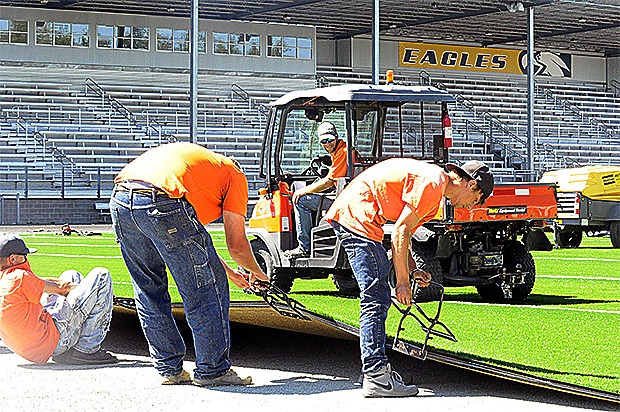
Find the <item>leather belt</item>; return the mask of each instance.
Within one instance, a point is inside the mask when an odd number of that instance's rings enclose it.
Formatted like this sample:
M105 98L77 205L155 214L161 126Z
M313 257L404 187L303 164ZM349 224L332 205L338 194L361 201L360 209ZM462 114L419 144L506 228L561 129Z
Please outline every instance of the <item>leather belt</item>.
M151 183L136 181L127 181L123 182L120 182L115 185L114 192L128 192L132 193L152 196L159 195L167 195L167 193L161 189L150 184Z

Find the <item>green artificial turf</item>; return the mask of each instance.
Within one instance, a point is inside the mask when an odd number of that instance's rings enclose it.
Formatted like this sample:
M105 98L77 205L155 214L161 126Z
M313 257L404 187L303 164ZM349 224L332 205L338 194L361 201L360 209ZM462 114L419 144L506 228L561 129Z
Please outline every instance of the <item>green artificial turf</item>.
M447 288L441 318L456 335L458 343L436 338L429 343L433 349L554 380L620 394L620 353L617 349L620 326L620 250L612 248L609 238L584 238L581 248L561 249L545 252L533 252L536 264L537 278L533 292L523 304L484 304L473 287ZM95 266L106 266L112 273L116 296L133 297L130 279L112 235L85 237L36 234L24 236L28 246L40 249L30 259L34 272L41 276L57 276L65 269L76 269L85 274ZM297 279L290 295L315 313L358 327L359 309L358 299L340 297L330 279L309 280ZM401 336L411 342L420 343L424 335L418 325L409 319ZM387 323L387 334L394 337L400 316L399 312L392 308ZM229 260L222 233L212 232L216 247L224 259ZM231 300L257 299L231 284ZM436 302L421 305L430 314L434 313ZM180 298L172 281L171 294L173 301L179 302Z

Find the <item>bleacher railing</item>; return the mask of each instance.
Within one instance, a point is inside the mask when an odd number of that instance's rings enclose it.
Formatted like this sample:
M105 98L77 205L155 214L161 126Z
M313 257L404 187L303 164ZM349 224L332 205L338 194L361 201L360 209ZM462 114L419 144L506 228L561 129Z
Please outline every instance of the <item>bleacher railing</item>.
M558 96L549 89L540 87L535 88L540 93L549 101L553 101L554 105L563 109L580 118L582 122L595 126L597 131L601 131L605 134L607 138L611 138L618 134L618 131L601 120L591 115L585 110L568 100Z
M60 149L53 144L46 136L37 131L30 133L26 120L22 117L18 117L15 122L18 127L25 132L26 138L32 138L35 143L35 148L37 143L41 144L43 157L48 153L51 154L52 166L56 160L61 164L62 168L68 168L71 173L77 176L82 176L82 171L80 167Z
M87 96L90 91L101 98L101 106L104 107L108 105L117 113L122 116L135 126L141 127L137 116L128 108L115 98L105 91L106 90L90 77L85 79L85 93ZM146 134L150 137L153 131L158 138L158 143L171 142L177 141L177 137L173 134L168 132L162 124L155 119L150 119L146 116L146 124L147 130Z
M265 117L267 117L269 109L266 105L261 103L257 103L244 88L235 83L231 84L231 99L237 97L248 104L249 110L256 109Z

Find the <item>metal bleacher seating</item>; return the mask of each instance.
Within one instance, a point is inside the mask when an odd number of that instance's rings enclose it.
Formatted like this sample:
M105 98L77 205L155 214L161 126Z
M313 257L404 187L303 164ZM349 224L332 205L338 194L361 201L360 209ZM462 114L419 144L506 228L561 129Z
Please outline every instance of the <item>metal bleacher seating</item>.
M57 196L61 185L67 195L88 195L110 191L113 177L125 164L149 148L173 139L189 141L189 100L187 75L178 73L140 72L40 67L0 67L0 188L13 191L28 191L42 195ZM526 105L525 78L501 78L433 72L431 82L457 96L457 104L451 108L454 134L454 147L450 149L451 158L457 161L480 159L490 164L500 180L520 180L525 173ZM535 105L535 166L538 171L575 165L619 163L620 150L617 141L620 124L620 100L599 84L576 84L538 81ZM264 108L267 103L290 90L315 87L315 79L308 79L259 76L232 76L201 74L199 80L198 105L198 142L213 150L238 159L247 173L252 197L263 183L258 176L259 157L265 119ZM371 83L370 71L350 68L318 67L316 83L332 84L351 82ZM413 154L421 149L422 138L413 125L419 123L419 114L414 110L404 110L402 115L406 123L405 136ZM398 155L390 143L398 140L395 118L388 118L386 155ZM396 72L397 81L413 84L420 83L420 72ZM425 134L430 137L440 126L428 116ZM103 92L98 92L87 85L90 78Z
M112 179L124 165L149 148L173 140L189 140L189 99L187 75L171 73L139 73L30 67L0 68L0 187L10 186L16 190L56 197L62 184L65 195L91 195L95 192L107 194L112 186ZM198 143L218 152L238 159L248 176L251 196L256 196L257 189L264 184L258 176L259 157L265 119L263 112L264 105L292 89L313 86L314 80L271 78L266 77L257 82L256 78L240 76L201 75L199 81L198 104ZM28 175L29 183L27 189L22 182L24 173Z
M524 76L504 77L475 75L471 73L464 75L453 72L425 73L403 70L395 73L396 80L408 84L430 83L446 90L457 97L457 103L451 109L454 137L454 147L450 149L451 158L460 161L478 159L489 163L500 180L519 180L531 173L524 171L527 139L527 105L526 80ZM546 170L590 164L620 164L620 147L617 143L620 132L620 98L607 90L604 84L551 80L543 81L537 78L535 101L534 124L535 151L534 158L535 172L539 174ZM368 70L341 69L336 67L319 67L318 76L323 82L332 84L350 82L371 82L371 75Z

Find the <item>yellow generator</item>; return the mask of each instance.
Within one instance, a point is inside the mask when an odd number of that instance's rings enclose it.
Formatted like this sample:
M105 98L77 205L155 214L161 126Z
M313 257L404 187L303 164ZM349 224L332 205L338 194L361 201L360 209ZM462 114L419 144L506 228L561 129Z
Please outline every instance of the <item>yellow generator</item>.
M564 169L546 172L541 178L541 182L557 184L558 208L558 217L556 221L556 244L561 247L577 247L581 243L583 232L592 233L609 233L614 248L620 248L620 166L587 166L578 168Z

